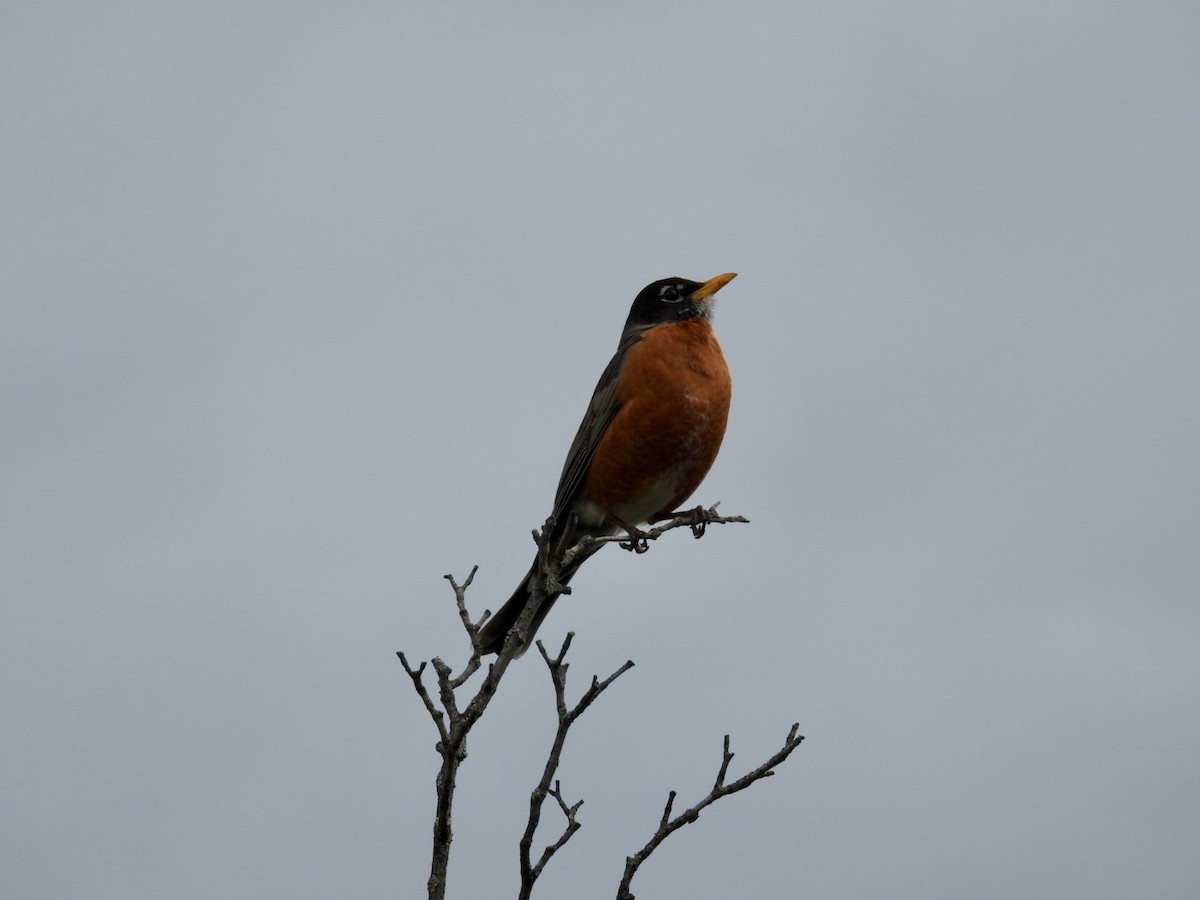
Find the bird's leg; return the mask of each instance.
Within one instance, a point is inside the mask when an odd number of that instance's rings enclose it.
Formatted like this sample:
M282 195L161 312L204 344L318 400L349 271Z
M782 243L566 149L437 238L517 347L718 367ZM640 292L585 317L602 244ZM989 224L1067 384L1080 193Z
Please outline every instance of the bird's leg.
M618 546L625 550L634 552L640 554L647 552L649 548L649 544L647 536L645 532L635 526L633 526L616 517L612 517L613 521L625 530L630 539L628 542L618 542Z

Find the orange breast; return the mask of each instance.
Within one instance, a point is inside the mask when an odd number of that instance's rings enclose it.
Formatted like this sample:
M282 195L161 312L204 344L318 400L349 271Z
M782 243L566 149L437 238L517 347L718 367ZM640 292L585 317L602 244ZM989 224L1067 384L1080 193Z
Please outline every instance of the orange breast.
M695 491L716 458L725 431L731 394L731 381L721 350L706 319L692 319L655 327L627 352L618 389L620 407L598 444L586 482L588 498L601 511L631 525L645 522L675 510Z

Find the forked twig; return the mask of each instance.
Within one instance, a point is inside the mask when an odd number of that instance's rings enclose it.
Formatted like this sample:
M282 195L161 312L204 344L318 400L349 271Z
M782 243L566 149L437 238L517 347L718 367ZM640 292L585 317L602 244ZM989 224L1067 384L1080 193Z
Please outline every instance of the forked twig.
M561 754L570 728L589 706L621 675L634 666L633 660L627 661L602 682L594 675L591 684L574 707L568 709L566 701L566 677L569 666L565 658L574 637L574 632L568 632L556 657L551 657L540 640L535 643L550 672L554 687L558 722L554 739L540 781L531 794L529 815L526 828L519 844L521 881L519 900L528 900L536 881L551 858L574 834L581 826L575 816L584 801L580 800L568 807L561 794L560 782L554 778L561 759ZM541 818L543 805L547 796L555 797L566 820L564 831L555 842L545 847L536 864L531 862L531 850L535 833ZM554 779L554 787L549 787Z
M787 759L805 738L798 734L798 723L792 726L782 747L761 765L731 783L725 781L730 763L734 755L730 748L730 736L725 734L722 761L713 787L708 794L693 806L673 818L671 814L677 794L674 790L670 791L658 828L650 839L639 851L627 858L623 876L616 895L617 900L635 900L630 888L633 878L641 864L674 832L699 818L701 811L724 796L743 790L758 781L774 774L774 769Z

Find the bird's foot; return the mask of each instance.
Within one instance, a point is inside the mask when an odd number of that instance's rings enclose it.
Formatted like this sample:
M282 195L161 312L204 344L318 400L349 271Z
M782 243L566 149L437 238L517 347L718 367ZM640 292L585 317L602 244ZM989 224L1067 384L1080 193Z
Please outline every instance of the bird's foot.
M701 505L689 510L680 510L656 516L651 521L655 522L679 519L685 520L690 527L694 537L698 539L704 536L708 524L715 519L715 508L709 509Z
M630 540L626 541L618 542L618 546L625 550L641 554L647 552L649 548L649 542L647 533L638 528L620 520L616 520L618 524L625 530Z
M694 538L698 539L704 536L707 526L714 518L714 514L709 510L701 505L699 505L688 514L694 519L691 524L691 528Z

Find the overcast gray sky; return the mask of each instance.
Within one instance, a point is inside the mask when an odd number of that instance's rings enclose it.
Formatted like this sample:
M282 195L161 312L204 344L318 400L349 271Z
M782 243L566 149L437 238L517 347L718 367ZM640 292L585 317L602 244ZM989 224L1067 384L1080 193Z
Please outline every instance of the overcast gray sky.
M435 735L393 653L461 655L464 642L442 574L481 565L471 602L496 606L524 572L575 427L638 289L659 277L741 273L720 295L716 325L734 378L734 406L724 450L697 498L753 520L695 541L679 532L640 557L607 550L587 565L542 632L549 641L575 629L574 690L632 657L638 664L580 722L559 775L585 826L547 872L542 897L611 898L624 861L652 832L669 788L696 799L709 787L728 731L738 773L775 750L795 720L809 739L775 778L717 806L663 847L634 884L639 898L1193 898L1200 889L1200 475L1200 5L1169 3L185 3L6 3L0 13L0 452L0 893L6 898L418 898L427 875ZM515 896L517 838L553 727L549 678L533 655L512 670L462 769L451 897Z

